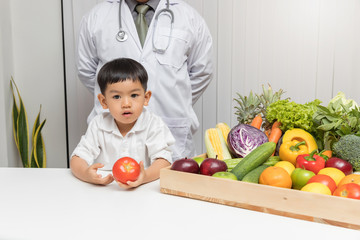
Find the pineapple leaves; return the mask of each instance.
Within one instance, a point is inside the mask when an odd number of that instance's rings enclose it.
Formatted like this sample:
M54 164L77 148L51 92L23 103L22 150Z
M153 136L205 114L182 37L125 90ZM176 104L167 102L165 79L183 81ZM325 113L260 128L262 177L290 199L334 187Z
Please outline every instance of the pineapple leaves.
M267 88L262 84L262 95L254 94L251 90L249 96L243 96L237 92L237 98L233 99L239 104L235 107L236 111L235 114L237 115L237 119L239 123L249 124L257 115L261 114L264 121L262 128L267 129L271 127L271 123L267 121L266 116L267 111L266 110L269 105L281 99L281 96L285 93L281 88L278 92L274 92L269 83Z
M20 157L24 167L26 168L31 167L46 167L46 156L44 144L43 139L41 135L41 131L46 121L45 119L40 125L40 115L41 107L33 128L32 135L32 147L31 156L29 159L29 152L30 146L29 133L28 120L26 110L24 104L17 86L13 78L11 78L10 82L13 98L12 121L13 119L13 132L15 143L19 152ZM13 90L15 85L17 95L19 100L19 105L17 104L15 91Z

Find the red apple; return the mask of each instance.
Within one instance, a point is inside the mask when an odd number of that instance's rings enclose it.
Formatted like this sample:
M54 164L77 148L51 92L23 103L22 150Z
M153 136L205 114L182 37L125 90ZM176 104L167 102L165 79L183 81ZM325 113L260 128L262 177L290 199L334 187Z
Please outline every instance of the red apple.
M212 176L214 173L227 170L227 166L225 162L224 161L213 158L207 158L201 163L200 168L200 174Z
M182 158L184 159L179 159L175 161L174 162L171 167L171 170L181 171L185 172L194 173L198 173L199 171L199 166L197 162L193 159L189 158Z
M352 174L353 172L353 167L350 163L345 160L338 158L334 157L330 157L326 162L325 167L331 167L336 168L340 170L346 175Z

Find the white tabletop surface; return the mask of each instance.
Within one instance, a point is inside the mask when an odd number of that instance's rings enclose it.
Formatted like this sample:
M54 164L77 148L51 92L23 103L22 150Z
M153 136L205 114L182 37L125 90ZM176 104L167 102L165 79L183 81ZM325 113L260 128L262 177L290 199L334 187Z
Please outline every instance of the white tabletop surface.
M141 186L133 190L123 190L114 183L106 186L98 186L82 182L74 177L68 169L42 169L0 168L0 240L41 239L130 239L195 239L199 240L206 239L267 239L306 240L315 239L360 239L360 231L300 220L233 207L160 193L159 180ZM331 211L337 210L335 205Z

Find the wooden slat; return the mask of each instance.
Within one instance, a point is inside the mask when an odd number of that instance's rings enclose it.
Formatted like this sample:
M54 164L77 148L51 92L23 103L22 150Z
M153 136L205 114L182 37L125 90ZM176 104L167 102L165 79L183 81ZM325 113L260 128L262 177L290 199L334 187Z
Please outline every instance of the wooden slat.
M237 181L175 171L166 168L161 170L160 179L161 192L178 196L191 198L231 206L282 216L323 223L360 230L360 201L357 200L300 191Z

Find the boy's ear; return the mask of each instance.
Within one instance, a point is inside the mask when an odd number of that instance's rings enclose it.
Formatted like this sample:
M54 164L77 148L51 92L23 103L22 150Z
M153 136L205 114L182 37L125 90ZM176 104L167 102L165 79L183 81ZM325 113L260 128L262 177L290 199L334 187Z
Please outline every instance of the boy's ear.
M151 91L146 91L145 94L145 99L144 106L148 106L149 101L151 97L152 93Z
M104 95L100 93L99 95L98 93L98 99L100 103L103 108L103 109L107 109L108 108L105 97Z

